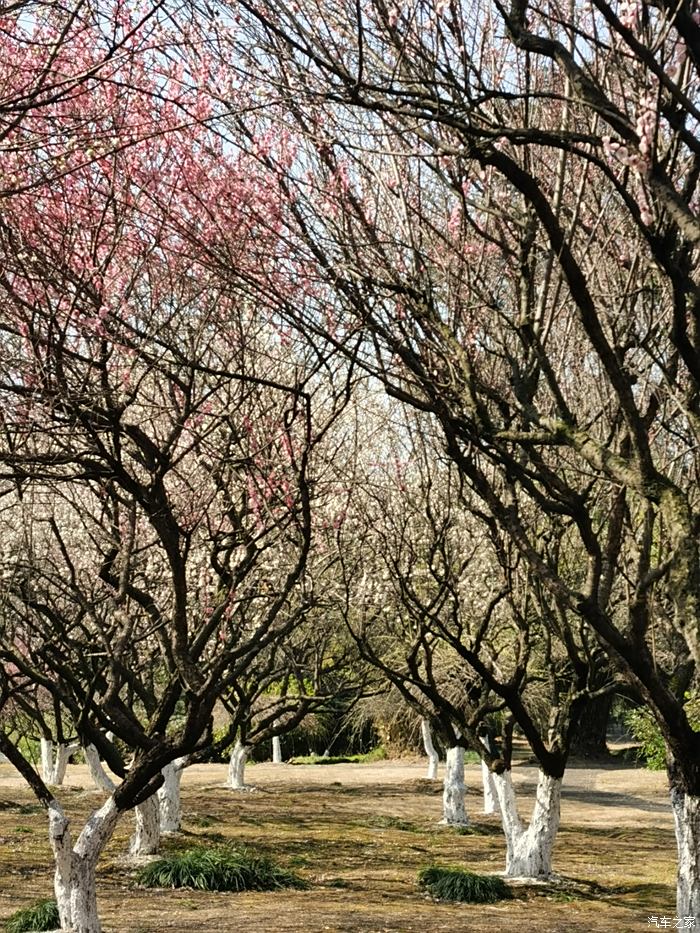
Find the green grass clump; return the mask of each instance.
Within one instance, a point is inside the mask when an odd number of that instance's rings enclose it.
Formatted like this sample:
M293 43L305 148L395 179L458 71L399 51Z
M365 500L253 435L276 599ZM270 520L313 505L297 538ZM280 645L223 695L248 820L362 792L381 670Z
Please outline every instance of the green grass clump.
M209 891L267 891L289 888L305 889L308 885L296 874L282 868L265 856L258 855L243 847L219 846L215 847L194 847L170 854L147 865L137 874L137 881L147 887L161 887L190 888Z
M311 764L326 765L347 763L360 764L370 763L382 760L386 760L387 756L386 751L382 746L379 746L369 752L362 754L356 754L344 756L321 756L313 755L293 757L289 763L295 765L306 765Z
M418 878L419 885L439 900L478 903L493 903L499 900L511 898L512 894L507 884L500 877L481 875L463 869L432 866L420 871Z
M29 907L18 910L5 922L5 930L9 933L30 933L30 931L43 931L57 929L60 924L58 908L54 899L47 899L39 902Z

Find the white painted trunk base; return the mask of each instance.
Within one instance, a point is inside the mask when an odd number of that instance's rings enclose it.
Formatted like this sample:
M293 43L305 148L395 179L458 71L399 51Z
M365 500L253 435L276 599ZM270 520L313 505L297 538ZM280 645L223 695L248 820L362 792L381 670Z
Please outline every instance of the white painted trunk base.
M685 919L693 918L695 929L700 929L700 797L688 795L677 789L671 788L671 803L673 811L678 852L677 895L676 917Z
M481 765L483 789L483 812L488 815L500 813L500 807L498 801L498 795L493 774L486 763L482 760Z
M231 753L228 774L228 784L230 788L237 790L244 790L248 788L245 782L245 767L251 748L237 740Z
M78 749L79 745L60 743L54 744L51 739L40 738L42 779L48 786L62 786L64 779L69 757Z
M439 758L433 742L430 726L426 719L421 719L421 733L424 747L428 760L427 780L437 780Z
M507 847L505 876L532 879L547 879L551 874L552 851L558 828L560 813L561 779L553 778L540 770L532 817L528 829L524 828L517 811L517 802L510 771L497 775L493 775L501 811L501 818Z
M99 856L112 835L120 814L111 796L100 808L92 813L78 837L76 844L72 847L69 823L59 803L54 800L49 807L49 838L56 866L54 886L62 930L74 933L102 933L97 908L95 870Z
M160 829L162 833L174 833L179 831L181 820L181 806L180 789L182 774L188 758L182 757L172 762L162 770L164 782L157 794L160 813Z
M278 736L273 736L272 741L272 764L282 764L283 762L280 737Z
M72 928L70 902L72 850L71 838L68 819L58 801L52 800L48 808L49 830L49 839L55 861L54 888L62 931Z
M443 818L440 824L447 825L456 825L461 826L468 825L468 819L465 806L464 759L464 750L460 745L447 749L446 760L446 766L443 789Z
M111 794L114 790L116 785L106 772L100 759L98 751L94 745L90 744L83 747L83 752L93 781L97 789L106 791Z
M129 855L136 857L141 857L155 854L158 850L160 843L160 810L158 797L155 793L134 808L135 824L135 831L130 840Z

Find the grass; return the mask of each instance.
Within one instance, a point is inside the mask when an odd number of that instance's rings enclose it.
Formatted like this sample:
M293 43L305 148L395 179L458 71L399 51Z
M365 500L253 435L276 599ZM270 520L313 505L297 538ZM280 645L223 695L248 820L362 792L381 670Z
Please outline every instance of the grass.
M289 760L289 763L295 765L321 765L344 764L350 763L359 764L370 763L387 759L387 754L383 746L379 746L367 753L344 756L322 756L312 755L295 757Z
M418 884L438 900L477 903L492 903L513 897L510 888L500 877L477 874L464 869L432 866L419 871Z
M427 866L466 867L481 874L495 873L504 865L505 844L495 818L478 816L475 797L470 796L477 828L493 827L494 835L464 835L435 825L442 812L440 800L425 794L438 783L423 781L423 765L407 767L401 782L388 781L383 763L376 766L345 765L354 772L353 785L331 786L331 780L346 780L344 769L289 769L287 776L278 771L268 793L248 795L233 802L225 786L225 766L206 766L193 783L183 782L183 811L214 824L203 829L184 821L191 834L166 840L162 854L180 852L192 846L245 845L310 881L311 891L220 893L188 889L155 889L135 886L133 869L123 858L132 829L130 820L120 820L98 868L98 896L104 929L144 933L166 927L193 933L231 929L231 905L244 914L247 926L259 931L323 930L324 925L350 930L489 931L520 929L529 932L635 930L652 914L670 913L675 900L675 841L671 813L655 811L665 791L663 776L635 768L621 770L613 783L605 770L603 787L615 788L611 806L601 807L598 793L590 803L578 792L568 802L556 851L556 869L567 883L512 887L514 899L490 905L436 900L416 883L419 870ZM21 815L18 808L33 801L32 793L17 782L0 791L0 798L13 801L13 809L0 809L0 836L8 840L0 858L0 933L10 913L51 894L44 810ZM95 805L95 797L70 787L64 790L76 828L82 826ZM421 832L408 832L393 824L393 817L413 823ZM634 796L656 803L652 811L633 807ZM555 894L561 889L578 895L573 905ZM35 828L34 834L13 834L16 824ZM621 792L627 793L630 806L618 807ZM0 766L3 784L9 765Z
M205 814L193 814L189 815L187 822L199 828L208 828L222 821L216 816L204 813Z
M9 933L29 933L29 931L43 931L56 929L60 923L57 905L53 899L48 899L39 902L29 907L18 910L5 922L5 930Z
M379 829L395 829L401 831L415 833L420 833L421 829L416 824L403 819L391 816L379 815L369 820L366 825Z
M218 846L214 847L194 847L170 854L144 867L137 875L137 882L146 887L158 887L189 888L206 891L271 891L286 888L306 889L307 885L298 875L282 868L265 856L258 855L244 847Z
M502 836L502 829L500 825L496 825L484 823L476 824L472 822L465 826L452 826L448 827L440 826L438 830L442 832L447 828L451 830L455 835L466 836Z

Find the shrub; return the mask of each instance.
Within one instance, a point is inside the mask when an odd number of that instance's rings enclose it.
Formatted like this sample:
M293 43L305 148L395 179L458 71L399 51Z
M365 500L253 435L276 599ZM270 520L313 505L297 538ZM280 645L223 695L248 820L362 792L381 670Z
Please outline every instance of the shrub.
M359 764L370 763L387 759L387 754L384 746L377 746L369 752L344 756L321 756L317 755L299 756L290 759L289 763L295 765L304 765L309 764L326 765L346 763Z
M640 743L638 756L650 770L664 770L666 766L666 751L664 742L656 720L650 710L645 707L638 707L627 713L625 717L626 725L634 736ZM696 731L700 731L700 696L687 694L684 708L691 726Z
M167 855L145 866L137 875L138 882L147 887L183 887L211 891L266 891L288 888L305 889L307 884L294 873L280 867L267 857L258 855L243 847L220 846L216 847L194 847Z
M511 889L501 878L494 876L480 875L464 869L432 866L420 871L418 878L419 885L440 900L476 903L491 903L512 897Z
M637 757L645 762L646 767L652 770L664 770L666 763L666 753L663 738L656 722L651 712L647 708L639 707L627 713L625 721L632 734L641 744L637 752Z
M46 899L31 906L17 911L5 922L5 930L9 933L29 933L29 931L43 931L56 929L60 924L58 909L54 899Z

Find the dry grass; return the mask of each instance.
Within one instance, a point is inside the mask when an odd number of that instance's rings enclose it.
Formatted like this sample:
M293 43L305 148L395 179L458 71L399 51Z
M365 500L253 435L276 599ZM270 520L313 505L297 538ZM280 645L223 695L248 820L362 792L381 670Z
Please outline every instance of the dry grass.
M262 933L390 933L457 933L461 931L526 931L530 933L599 933L637 931L646 927L649 914L673 916L675 843L661 776L633 769L571 771L565 789L561 827L554 863L563 880L557 884L515 888L515 900L492 905L434 903L415 883L419 870L433 864L457 865L488 875L503 869L504 843L495 818L479 816L476 790L468 797L476 831L467 835L435 825L440 816L439 788L420 779L424 765L384 762L368 765L315 767L255 766L247 778L260 786L256 793L236 793L223 788L224 766L193 769L187 773L183 790L184 834L166 842L167 848L234 841L246 844L299 874L311 885L308 891L233 894L143 889L136 885L132 868L124 858L132 820L123 818L101 862L98 888L105 933L153 933L160 930L223 933L251 928ZM8 765L0 765L0 919L43 896L51 896L51 861L44 814L12 777ZM81 788L87 777L76 767L60 796L76 827L101 798L98 793ZM535 787L532 769L516 770L516 785L527 794ZM471 788L479 786L476 768L467 769Z

